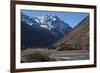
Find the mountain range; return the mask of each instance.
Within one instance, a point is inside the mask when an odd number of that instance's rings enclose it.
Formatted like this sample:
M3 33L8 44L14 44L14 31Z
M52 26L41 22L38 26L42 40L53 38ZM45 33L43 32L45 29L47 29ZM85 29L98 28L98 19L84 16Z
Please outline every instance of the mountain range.
M57 16L55 15L47 15L32 17L28 16L28 15L21 12L21 47L22 49L30 47L33 48L47 47L52 45L53 44L58 40L62 38L64 35L65 34L69 32L69 31L73 29L66 23Z

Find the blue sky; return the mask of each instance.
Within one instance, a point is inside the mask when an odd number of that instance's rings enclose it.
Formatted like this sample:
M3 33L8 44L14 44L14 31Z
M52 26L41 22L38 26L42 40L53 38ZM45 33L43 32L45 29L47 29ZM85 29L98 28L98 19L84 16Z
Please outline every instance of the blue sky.
M56 11L58 12L52 11L43 11L29 10L22 10L20 11L27 15L33 17L47 15L56 15L57 16L62 20L68 24L72 27L74 27L80 22L87 16L89 15L89 13L75 12L60 12Z

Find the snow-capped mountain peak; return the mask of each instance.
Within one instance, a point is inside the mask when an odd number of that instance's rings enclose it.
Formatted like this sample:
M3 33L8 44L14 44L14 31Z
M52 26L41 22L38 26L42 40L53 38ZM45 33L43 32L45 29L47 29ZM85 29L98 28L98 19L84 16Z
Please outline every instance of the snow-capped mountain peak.
M42 47L46 47L51 45L56 42L56 41L62 37L63 37L64 33L68 32L69 30L70 32L71 27L57 16L55 15L46 15L34 17L28 16L27 14L21 13L21 41L22 45L20 46L35 47L39 46Z
M37 16L36 18L38 18L41 23L46 23L51 21L55 21L59 18L55 15L45 15L41 16Z
M24 21L29 25L34 27L43 28L49 30L53 30L51 29L59 31L62 33L68 32L66 31L69 30L71 28L68 24L61 20L58 16L54 15L45 15L33 17L28 16L23 13L21 13L21 20Z

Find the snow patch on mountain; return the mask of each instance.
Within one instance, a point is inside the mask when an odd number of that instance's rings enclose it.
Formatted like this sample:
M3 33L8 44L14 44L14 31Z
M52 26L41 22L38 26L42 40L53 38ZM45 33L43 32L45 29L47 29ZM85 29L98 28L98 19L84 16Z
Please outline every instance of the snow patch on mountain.
M39 23L39 19L36 18L35 20L38 24Z
M47 18L47 16L38 16L35 18L40 19L38 20L42 23L44 23Z
M32 24L34 23L29 23L30 26L34 25Z
M50 28L54 28L54 26L50 24L52 23L50 22L49 21L48 25Z

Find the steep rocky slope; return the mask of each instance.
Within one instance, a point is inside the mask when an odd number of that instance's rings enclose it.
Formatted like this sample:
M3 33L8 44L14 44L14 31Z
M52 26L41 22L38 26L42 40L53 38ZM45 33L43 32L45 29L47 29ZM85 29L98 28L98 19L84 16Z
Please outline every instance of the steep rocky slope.
M69 32L66 34L65 35L61 40L59 40L53 45L51 47L58 50L66 50L79 49L87 49L88 51L89 47L89 16L88 16L84 19L75 27Z

